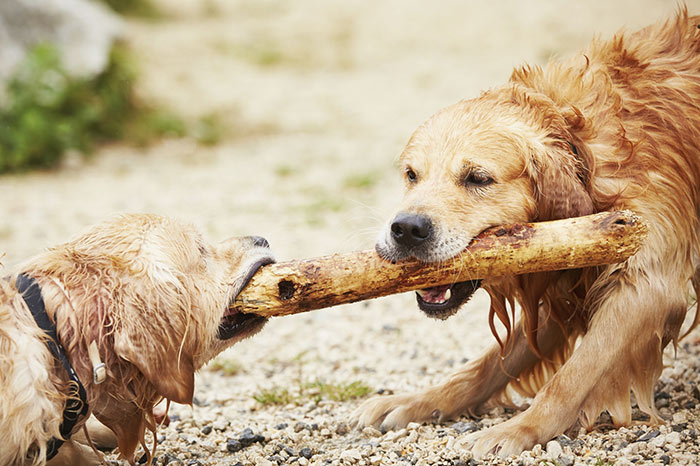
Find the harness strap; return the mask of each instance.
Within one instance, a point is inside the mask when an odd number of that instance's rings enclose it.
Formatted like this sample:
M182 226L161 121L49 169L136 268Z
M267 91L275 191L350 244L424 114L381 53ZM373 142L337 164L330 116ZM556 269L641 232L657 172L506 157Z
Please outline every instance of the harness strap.
M70 438L73 429L81 417L85 416L89 408L85 389L71 365L64 349L58 339L56 327L47 314L39 285L35 279L24 274L19 274L16 280L15 287L22 296L39 328L48 336L47 345L55 358L59 360L65 369L70 379L69 395L63 413L63 419L59 429L61 438L52 437L47 444L47 460L52 459L57 453L62 444Z

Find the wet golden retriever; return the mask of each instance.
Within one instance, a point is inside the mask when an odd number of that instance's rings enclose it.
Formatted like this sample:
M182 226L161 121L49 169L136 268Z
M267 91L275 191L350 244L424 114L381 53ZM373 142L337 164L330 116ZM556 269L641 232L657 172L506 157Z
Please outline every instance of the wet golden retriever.
M237 341L258 331L265 324L266 318L229 311L229 304L261 265L272 262L267 242L259 237L235 238L213 246L205 243L194 228L170 219L151 215L124 215L98 225L73 241L53 248L23 264L14 274L0 284L0 465L44 465L51 442L60 437L59 431L70 396L69 374L49 350L47 338L30 314L29 289L22 294L16 289L21 280L34 280L38 286L49 318L55 325L60 343L85 391L88 409L72 430L76 432L90 413L115 433L121 454L133 464L133 455L138 444L144 444L145 430L155 431L153 406L162 399L189 404L193 400L194 372L214 356ZM58 449L58 454L49 464L94 464L101 461L91 448L69 440ZM95 382L89 349L95 341L100 361L106 365L106 377L100 385Z
M503 323L508 333L506 340L449 377L446 382L418 393L370 399L353 414L357 424L399 428L411 421L441 420L477 410L488 402L507 402L512 391L534 398L529 408L507 421L471 435L468 443L477 457L492 452L513 455L552 438L578 422L590 429L601 412L607 409L617 427L631 424L631 391L652 422L660 420L654 405L653 387L662 369L662 350L670 343L676 344L687 311L690 285L698 289L700 182L700 18L681 8L676 17L633 33L619 33L609 41L595 40L584 52L564 61L515 69L508 83L439 111L416 130L400 158L406 185L405 199L377 243L378 254L392 261L411 256L427 262L449 261L485 228L505 223L543 221L627 208L640 213L650 229L641 251L621 264L572 271L534 274L428 289L418 293L419 308L438 319L451 316L479 285L491 296L490 320ZM522 306L520 321L514 326L514 300Z

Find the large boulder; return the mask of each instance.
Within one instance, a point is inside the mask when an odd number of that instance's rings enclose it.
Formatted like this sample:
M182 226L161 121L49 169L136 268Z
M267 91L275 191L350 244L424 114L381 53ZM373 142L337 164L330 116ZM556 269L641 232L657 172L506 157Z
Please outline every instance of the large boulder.
M58 51L67 72L78 77L90 77L96 75L106 67L113 42L122 34L123 26L119 18L103 5L89 0L0 0L0 84L11 77L17 66L31 49L39 44L52 44Z

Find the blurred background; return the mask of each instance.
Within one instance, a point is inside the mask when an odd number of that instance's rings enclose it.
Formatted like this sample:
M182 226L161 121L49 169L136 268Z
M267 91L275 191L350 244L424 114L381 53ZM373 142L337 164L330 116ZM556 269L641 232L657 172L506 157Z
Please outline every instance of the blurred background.
M120 212L151 212L180 218L198 226L210 242L236 235L260 234L269 240L280 261L373 247L375 237L398 201L402 187L394 163L415 127L437 110L507 80L513 67L524 63L543 64L552 57L574 54L598 34L607 37L621 28L633 30L675 12L676 2L665 0L518 1L292 0L57 0L53 2L2 0L0 8L0 256L5 271L53 244L64 241L95 222ZM486 321L487 299L481 293L457 316L443 323L424 319L410 294L272 321L261 335L234 348L201 376L199 399L235 401L236 416L255 416L267 406L256 397L271 387L297 387L302 380L361 381L371 392L386 386L397 391L426 386L440 379L492 341ZM688 2L691 12L700 13L699 1ZM225 378L235 373L235 384Z
M666 0L635 0L575 2L533 1L466 2L458 0L430 4L400 0L363 1L305 0L61 0L47 4L28 0L5 0L0 7L0 61L4 90L0 103L0 244L7 267L103 218L121 211L145 211L180 217L198 225L212 242L233 235L254 233L267 236L281 259L369 247L401 190L393 164L413 129L436 110L506 80L515 64L546 62L550 57L574 53L598 33L607 36L622 27L634 29L674 11L676 3Z

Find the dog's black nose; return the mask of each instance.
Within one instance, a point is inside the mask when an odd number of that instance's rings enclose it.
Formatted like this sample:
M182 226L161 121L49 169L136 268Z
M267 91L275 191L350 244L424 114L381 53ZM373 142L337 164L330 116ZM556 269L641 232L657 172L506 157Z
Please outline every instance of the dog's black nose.
M270 247L269 243L265 238L258 236L251 236L250 239L251 239L254 246L268 248Z
M391 226L391 235L395 242L405 247L411 248L419 245L423 243L431 237L433 230L433 224L429 217L423 215L399 213L394 219Z

